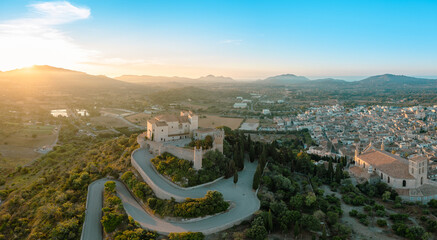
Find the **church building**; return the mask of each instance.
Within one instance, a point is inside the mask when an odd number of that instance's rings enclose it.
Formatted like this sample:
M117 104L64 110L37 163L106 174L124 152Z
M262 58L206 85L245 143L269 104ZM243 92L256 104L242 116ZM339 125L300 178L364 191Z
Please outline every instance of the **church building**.
M415 201L427 201L434 198L437 199L437 187L433 182L429 182L427 177L428 167L428 159L421 155L414 155L407 159L385 151L383 142L380 149L370 145L361 152L358 145L355 152L355 166L350 168L351 172L359 179L361 178L370 182L376 182L380 181L385 183L397 191L404 200Z

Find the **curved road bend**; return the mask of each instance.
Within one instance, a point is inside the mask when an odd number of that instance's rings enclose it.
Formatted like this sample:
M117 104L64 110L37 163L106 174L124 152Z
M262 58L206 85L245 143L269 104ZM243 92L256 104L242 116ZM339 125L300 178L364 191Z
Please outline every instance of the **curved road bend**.
M216 190L222 193L225 200L231 201L235 204L229 211L196 221L188 222L169 222L149 214L143 210L140 205L125 187L122 183L117 182L117 194L121 199L127 214L137 221L143 228L155 231L162 234L167 234L173 232L202 232L205 234L209 234L223 230L238 224L249 217L260 208L260 202L252 188L252 183L254 172L256 171L257 163L245 162L245 169L239 173L239 180L236 186L233 182L233 178L223 179L210 185L187 190L181 189L170 184L157 174L151 165L150 160L153 156L143 147L133 153L132 161L135 161L144 172L147 175L145 181L151 186L155 193L160 192L169 197L174 197L180 199L184 199L188 197L195 198L203 197L208 190ZM87 200L87 210L81 239L101 239L102 237L100 220L101 216L103 184L108 179L102 179L94 182L90 185Z

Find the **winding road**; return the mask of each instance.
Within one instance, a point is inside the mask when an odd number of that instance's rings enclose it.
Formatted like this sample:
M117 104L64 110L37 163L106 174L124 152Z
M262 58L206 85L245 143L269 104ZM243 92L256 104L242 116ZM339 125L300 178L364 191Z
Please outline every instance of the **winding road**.
M205 185L188 189L184 189L168 182L154 170L150 161L153 156L146 149L142 136L140 134L138 141L141 147L133 152L131 158L132 165L138 170L144 180L153 190L158 197L168 199L172 197L177 201L183 201L186 197L195 198L203 197L210 190L216 190L222 193L225 200L232 202L233 207L223 213L208 217L189 221L167 221L150 214L146 212L126 188L124 184L116 181L116 188L117 194L121 199L127 214L140 224L143 228L155 231L166 235L172 232L201 232L205 234L211 234L231 227L251 217L260 207L260 202L252 188L252 184L253 176L257 166L257 162L251 163L246 160L244 170L239 173L239 181L235 185L232 178L224 179ZM102 199L104 184L109 179L100 179L90 184L88 188L87 203L87 209L81 239L86 240L95 240L102 239L102 228L100 221L102 214Z

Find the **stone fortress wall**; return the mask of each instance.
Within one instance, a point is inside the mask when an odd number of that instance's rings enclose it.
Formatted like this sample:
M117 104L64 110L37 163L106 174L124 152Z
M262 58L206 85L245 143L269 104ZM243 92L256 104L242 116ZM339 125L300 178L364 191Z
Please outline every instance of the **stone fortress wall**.
M149 140L146 140L146 144L152 154L156 155L160 155L167 152L179 158L191 161L194 163L194 169L198 170L202 168L202 161L203 157L207 152L217 150L223 153L224 130L216 130L213 134L213 146L211 149L203 150L202 148L198 149L185 148L153 141Z

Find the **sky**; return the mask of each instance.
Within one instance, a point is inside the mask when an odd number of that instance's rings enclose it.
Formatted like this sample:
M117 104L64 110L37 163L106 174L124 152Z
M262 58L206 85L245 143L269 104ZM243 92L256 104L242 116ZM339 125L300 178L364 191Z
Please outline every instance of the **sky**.
M114 77L127 74L196 77L210 74L228 76L238 79L259 79L275 75L289 73L306 76L311 78L332 77L351 79L380 74L389 73L416 76L437 76L437 1L404 0L388 1L383 0L325 1L305 0L271 1L224 1L145 0L119 1L114 0L96 1L44 1L0 0L0 72L35 65L48 65Z

